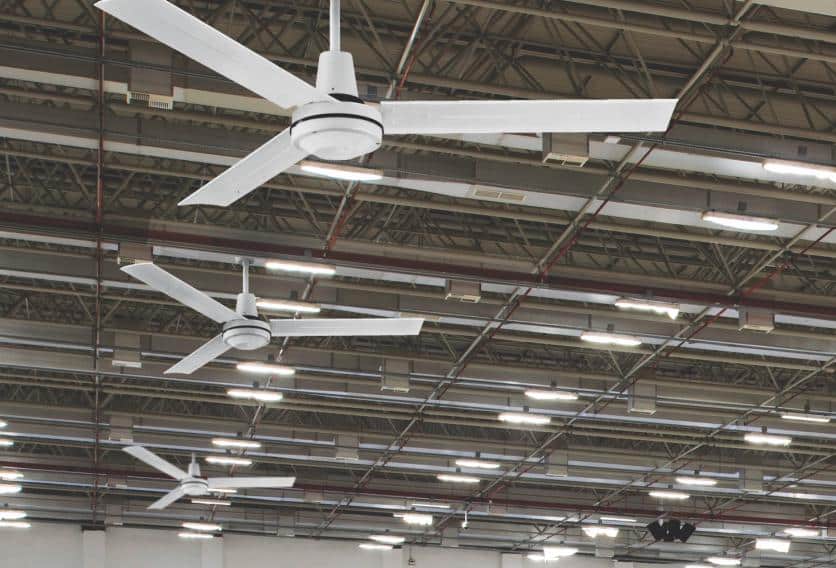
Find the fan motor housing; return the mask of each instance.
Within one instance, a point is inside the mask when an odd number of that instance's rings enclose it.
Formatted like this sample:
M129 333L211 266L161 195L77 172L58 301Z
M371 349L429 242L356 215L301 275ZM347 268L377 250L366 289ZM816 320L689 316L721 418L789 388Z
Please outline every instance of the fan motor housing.
M184 493L189 496L197 496L206 494L208 491L208 482L202 479L189 479L181 483L181 487Z
M335 102L315 102L301 106L293 113L291 129L291 140L296 147L323 160L349 160L370 153L381 145L383 134L382 116L377 108L366 104L360 99L351 95L334 94Z
M271 337L271 331L268 323L258 319L244 319L227 322L223 327L223 339L226 344L238 350L250 351L262 348L269 344Z

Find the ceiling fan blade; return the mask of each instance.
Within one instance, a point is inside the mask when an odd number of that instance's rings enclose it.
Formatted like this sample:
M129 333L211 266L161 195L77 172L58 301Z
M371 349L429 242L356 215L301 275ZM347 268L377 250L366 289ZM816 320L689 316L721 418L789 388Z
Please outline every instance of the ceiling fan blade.
M571 133L612 132L649 132L666 130L678 99L615 99L611 100L508 100L486 101L384 101L379 104L386 134L512 133L533 133L548 132Z
M151 262L139 262L121 267L122 271L143 282L152 288L168 296L219 323L223 323L240 318L237 313L214 299L183 281Z
M207 478L210 491L214 489L232 489L255 488L288 488L294 485L296 477L222 477L220 478Z
M326 101L331 99L327 94L321 91L195 17L165 0L101 0L94 5L98 8L155 39L283 108L289 108L313 101Z
M286 129L236 163L198 190L179 202L179 206L202 204L220 206L227 206L248 194L304 158L308 155L294 146L291 141L290 129Z
M321 318L319 319L278 319L270 320L271 332L274 336L295 337L330 336L354 336L419 335L424 321L422 318L365 318L335 319Z
M222 334L219 334L174 365L165 371L164 374L190 374L227 352L231 347L224 342Z
M183 497L185 493L181 487L177 487L150 505L147 509L156 509L154 510L164 509L176 501Z
M164 473L179 481L190 477L188 473L153 453L141 446L130 446L122 449L127 453L155 469Z

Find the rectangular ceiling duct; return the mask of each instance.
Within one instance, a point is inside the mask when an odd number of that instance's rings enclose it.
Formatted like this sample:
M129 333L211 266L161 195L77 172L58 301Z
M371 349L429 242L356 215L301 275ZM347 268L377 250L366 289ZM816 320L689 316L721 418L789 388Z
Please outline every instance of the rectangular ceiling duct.
M403 393L409 392L410 388L410 374L412 370L412 362L404 360L390 360L384 359L380 367L381 379L380 390Z
M151 108L169 110L173 109L173 84L171 71L172 65L172 51L168 48L158 44L144 41L132 40L129 44L129 57L131 61L140 65L131 66L129 71L128 90L126 95L128 104L137 103L146 105Z
M566 166L581 167L585 165L589 158L589 136L586 134L570 133L543 133L543 163L553 163Z
M628 395L628 412L639 414L652 415L656 413L656 385L645 382L636 382L629 388Z
M481 288L479 282L459 280L453 280L451 279L447 281L445 289L445 300L455 300L467 303L478 303L481 299Z

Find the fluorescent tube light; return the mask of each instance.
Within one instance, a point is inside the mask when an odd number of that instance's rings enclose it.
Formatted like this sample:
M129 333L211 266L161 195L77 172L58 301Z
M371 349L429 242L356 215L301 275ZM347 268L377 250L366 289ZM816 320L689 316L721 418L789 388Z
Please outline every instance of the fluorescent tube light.
M15 510L6 510L0 509L0 521L7 521L20 520L27 517L27 513L23 511Z
M311 314L319 314L322 307L318 304L286 300L266 299L259 298L256 302L256 306L261 309L269 311L274 311Z
M707 557L706 559L708 562L717 566L739 566L741 563L741 559L737 558L717 556Z
M5 469L0 469L0 480L7 481L13 481L24 478L24 475L20 472L15 470Z
M27 529L31 527L31 523L23 521L0 521L0 528L8 528Z
M295 369L284 365L270 364L258 362L244 362L236 364L236 368L241 371L252 373L269 375L292 376L295 374Z
M191 503L194 504L212 506L231 506L231 502L223 500L216 499L196 498L191 499Z
M212 534L208 533L192 532L180 532L177 537L184 539L197 540L201 539L206 540L214 538Z
M414 507L419 507L439 509L445 510L449 510L451 507L451 505L443 503L431 503L417 502L413 502L411 505Z
M227 389L227 394L230 398L252 400L263 402L277 402L282 400L283 394L275 391L261 390L257 389L235 388Z
M394 549L392 545L377 543L362 543L357 546L362 549L367 550L386 551Z
M391 545L397 545L401 544L405 542L405 538L401 536L391 535L370 535L368 538L379 543Z
M248 466L252 465L252 459L233 456L208 456L204 458L207 463L218 465L243 466Z
M0 447L10 447L14 445L14 444L13 440L5 438L1 438L3 439L0 439Z
M738 214L733 214L714 211L704 211L701 216L702 220L728 228L744 231L773 231L778 229L778 222L771 219Z
M5 420L0 420L0 428L5 428L9 425L8 424Z
M186 529L196 531L213 532L222 530L222 526L218 524L213 523L191 522L184 522L180 525Z
M546 560L549 560L564 557L573 556L578 552L578 548L563 546L543 546L543 555Z
M299 163L300 170L317 175L341 180L362 182L377 181L383 179L383 170L338 164L325 163L305 160Z
M588 536L592 538L596 538L599 536L603 536L613 538L617 536L620 530L616 527L598 526L586 526L582 527L582 531Z
M800 527L788 527L783 530L783 534L784 533L794 537L803 538L812 538L817 537L821 535L821 531L817 529L808 528Z
M531 561L538 562L544 562L545 558L543 554L537 553L530 553L527 555L527 559Z
M218 447L231 448L250 448L252 449L261 447L261 443L255 440L222 438L212 438L212 444Z
M13 494L20 493L23 487L19 484L0 483L0 494Z
M456 474L438 474L437 477L438 481L446 482L468 484L473 484L481 482L480 478L471 476Z
M578 396L574 393L554 390L536 389L529 389L525 391L525 396L535 400L546 401L573 401L578 400Z
M284 260L270 260L265 263L265 267L269 270L273 270L296 273L301 273L322 276L333 276L336 272L336 267L332 265Z
M227 488L213 488L209 490L214 493L225 494L233 494L237 493L237 489Z
M426 526L432 525L433 521L433 516L429 514L409 512L407 513L395 513L394 517L402 519L405 523L413 525Z
M711 478L699 476L677 476L675 479L676 483L684 485L699 486L713 486L717 485L717 480Z
M597 344L622 346L627 347L634 347L642 344L641 340L633 336L606 332L584 331L581 334L580 339L584 341Z
M794 421L818 423L829 423L831 419L829 416L800 413L788 412L781 414L781 418L787 420Z
M618 308L631 310L646 311L661 315L666 315L671 319L676 319L679 314L680 308L678 304L668 303L642 299L622 297L616 300L615 305Z
M684 567L685 568L713 568L713 566L709 564L689 564Z
M670 490L654 490L649 492L649 496L655 498L659 499L674 500L682 500L690 498L689 494L682 492Z
M763 169L772 173L784 174L809 177L814 177L821 180L827 180L836 183L836 170L830 167L813 164L807 164L800 162L767 159L762 164Z
M501 464L494 462L479 459L461 458L455 461L455 464L460 467L495 470L493 469L499 469Z
M514 424L543 425L548 425L551 421L551 417L546 416L521 412L504 412L498 415L498 420L509 423Z
M603 522L613 522L630 523L634 523L638 522L637 519L633 518L614 516L602 516L598 518Z
M768 550L783 553L788 553L790 547L791 541L786 539L772 538L756 538L755 547L758 550Z
M767 434L767 433L750 432L745 434L744 437L745 441L753 444L773 446L787 446L791 444L792 438L788 436Z

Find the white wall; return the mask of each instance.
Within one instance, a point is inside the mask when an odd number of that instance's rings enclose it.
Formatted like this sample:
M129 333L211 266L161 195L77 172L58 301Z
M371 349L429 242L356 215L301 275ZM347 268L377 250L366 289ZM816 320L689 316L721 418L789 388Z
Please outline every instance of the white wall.
M185 541L178 538L174 530L149 530L109 527L104 536L104 554L91 553L91 543L96 552L101 544L98 539L88 539L85 553L81 528L77 526L34 524L30 530L0 529L0 566L19 568L243 568L407 568L408 554L406 550L384 552L359 550L356 543L229 534L213 541ZM411 547L417 568L543 568L542 564L531 563L516 555L504 555L494 552L432 547ZM585 557L575 557L561 561L560 568L612 568L608 560Z

